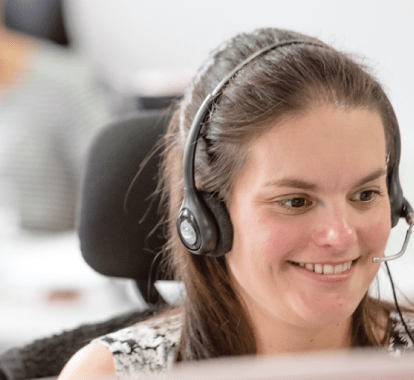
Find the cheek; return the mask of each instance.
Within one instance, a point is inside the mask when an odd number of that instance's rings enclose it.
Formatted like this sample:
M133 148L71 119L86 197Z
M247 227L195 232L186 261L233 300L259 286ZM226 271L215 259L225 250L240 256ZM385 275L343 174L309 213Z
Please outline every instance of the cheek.
M382 253L385 249L390 233L391 229L390 212L384 212L382 216L378 216L378 218L372 219L365 224L359 227L359 236L362 243L367 250L374 253Z
M233 249L225 256L237 287L255 299L259 299L264 294L274 294L275 288L279 286L274 278L281 278L288 267L286 260L291 259L294 252L302 250L306 247L308 240L306 240L304 231L307 227L297 222L280 220L270 213L258 213L254 215L249 213L249 218L235 218Z
M306 230L306 226L303 226L299 223L293 223L289 221L280 221L273 217L269 216L270 217L263 217L258 220L258 228L261 233L262 237L260 241L261 248L264 254L268 256L269 261L288 259L285 256L289 255L296 251L299 251L306 247L308 242Z

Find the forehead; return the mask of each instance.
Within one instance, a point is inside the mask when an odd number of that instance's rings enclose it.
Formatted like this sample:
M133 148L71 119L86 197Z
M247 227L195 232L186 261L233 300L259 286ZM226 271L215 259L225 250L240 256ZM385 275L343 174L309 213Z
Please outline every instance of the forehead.
M271 127L268 131L252 142L249 151L246 169L254 173L257 184L279 179L284 176L294 176L312 181L319 180L328 183L344 183L373 170L385 166L386 154L386 147L384 129L380 116L375 112L364 109L356 109L346 110L330 107L320 107L300 116L290 118Z

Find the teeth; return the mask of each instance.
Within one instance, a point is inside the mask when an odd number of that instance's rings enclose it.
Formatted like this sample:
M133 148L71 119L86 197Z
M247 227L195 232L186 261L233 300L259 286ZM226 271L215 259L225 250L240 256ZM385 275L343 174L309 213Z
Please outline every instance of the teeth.
M323 268L323 273L326 274L332 274L334 273L334 267L332 265L324 265ZM335 266L335 270L336 269L339 265L337 266ZM340 264L341 268L342 270L342 265L341 266Z
M322 265L320 264L315 264L314 268L314 272L322 274L320 273L323 273L323 269L324 269Z
M347 269L347 265L345 262L345 269L343 269L344 267L342 264L338 265L333 268L333 270L335 274L340 273Z
M338 274L348 270L351 266L352 265L352 261L348 261L348 262L334 266L332 265L313 264L311 263L293 263L301 267L319 274Z

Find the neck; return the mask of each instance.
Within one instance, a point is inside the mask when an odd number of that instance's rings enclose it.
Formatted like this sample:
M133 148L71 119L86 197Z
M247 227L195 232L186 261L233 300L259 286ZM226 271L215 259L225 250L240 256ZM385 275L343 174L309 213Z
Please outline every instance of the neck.
M350 327L349 321L318 329L311 329L303 327L292 326L287 323L281 323L275 326L271 329L256 328L258 352L259 355L274 355L284 353L299 353L319 351L334 351L347 349L351 346Z
M352 316L343 321L321 327L318 327L295 324L279 318L258 307L248 308L248 312L250 316L253 329L256 336L258 355L271 355L291 353L301 353L305 352L330 350L334 351L348 349L351 345L351 330Z

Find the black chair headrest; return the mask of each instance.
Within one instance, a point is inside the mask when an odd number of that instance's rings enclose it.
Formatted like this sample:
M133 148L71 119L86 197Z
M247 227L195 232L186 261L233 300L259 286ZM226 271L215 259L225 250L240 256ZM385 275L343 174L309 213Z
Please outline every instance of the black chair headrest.
M136 175L159 139L164 134L171 115L163 109L152 111L142 111L121 121L115 123L104 129L97 137L89 152L81 187L81 199L78 215L78 229L83 257L90 266L98 272L108 276L135 279L145 300L152 303L155 289L145 289L148 285L163 277L159 270L160 259L155 260L158 252L165 242L161 227L155 229L161 217L158 212L159 196L152 196L156 187L159 159L159 152L153 154L134 181ZM127 194L133 180L133 184L126 199Z

